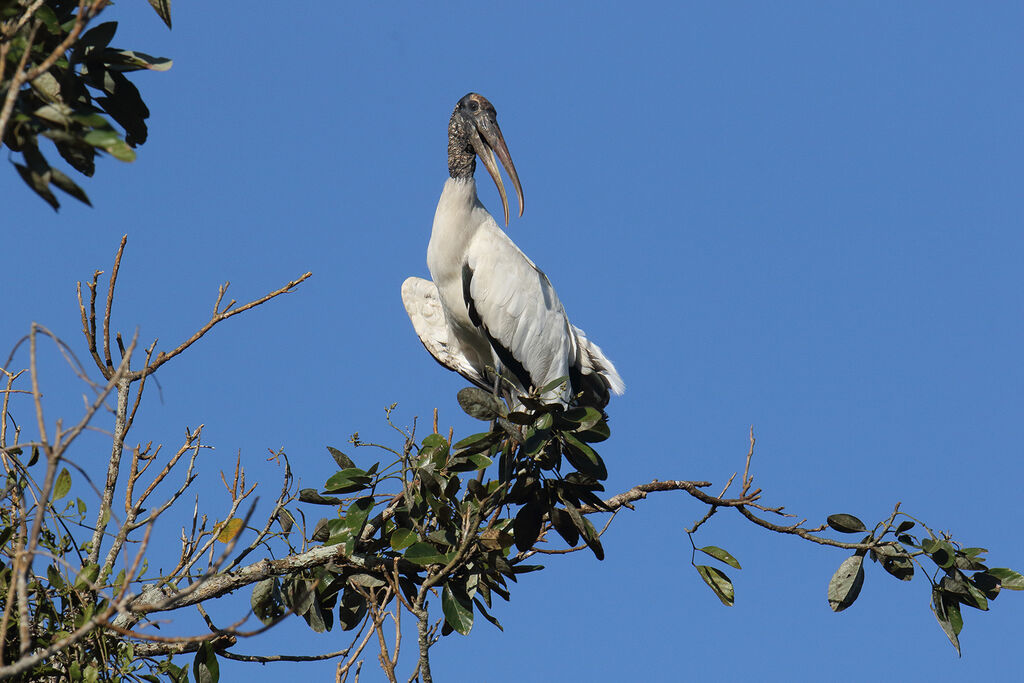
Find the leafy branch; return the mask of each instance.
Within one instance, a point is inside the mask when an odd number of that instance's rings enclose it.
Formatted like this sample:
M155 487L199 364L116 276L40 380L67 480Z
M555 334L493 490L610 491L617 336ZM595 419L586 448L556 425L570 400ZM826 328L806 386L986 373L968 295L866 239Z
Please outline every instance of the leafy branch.
M135 160L135 148L147 140L149 111L135 85L124 74L138 70L165 71L172 66L171 60L110 46L118 26L117 22L93 23L108 6L107 0L78 0L72 3L59 0L14 0L0 5L0 144L21 155L23 163L12 162L21 178L34 192L56 210L61 206L51 186L90 206L88 195L71 177L51 165L40 148L40 137L50 139L57 151L72 168L86 176L93 176L96 156L106 153L123 162ZM169 2L151 2L159 15L170 28Z

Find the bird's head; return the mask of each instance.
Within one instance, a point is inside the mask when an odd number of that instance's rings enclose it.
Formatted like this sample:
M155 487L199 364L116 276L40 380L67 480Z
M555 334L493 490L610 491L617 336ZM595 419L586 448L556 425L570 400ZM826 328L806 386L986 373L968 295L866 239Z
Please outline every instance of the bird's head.
M469 93L458 102L452 115L449 126L449 163L451 168L457 159L468 154L468 173L472 175L474 154L480 157L496 185L502 200L506 226L509 221L509 210L507 197L495 158L495 153L514 185L520 205L519 216L522 216L524 208L524 196L518 176L500 129L498 125L496 112L492 104L484 97L476 93Z

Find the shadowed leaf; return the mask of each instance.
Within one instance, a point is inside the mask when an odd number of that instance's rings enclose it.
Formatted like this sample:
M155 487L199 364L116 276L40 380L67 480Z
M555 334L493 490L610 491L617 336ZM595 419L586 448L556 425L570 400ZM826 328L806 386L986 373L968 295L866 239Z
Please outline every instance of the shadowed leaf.
M341 504L342 500L334 497L323 497L316 489L310 488L306 488L299 491L299 501L305 503L321 505L337 505Z
M88 206L92 206L88 197L84 191L68 176L56 168L51 168L51 180L52 184L71 196L77 199Z
M488 612L479 598L474 597L473 601L477 609L481 614L486 619L500 630L503 632L503 628L499 621Z
M696 568L701 577L725 606L733 606L734 602L734 588L732 582L726 574L717 568L705 565L697 565Z
M931 608L943 631L947 636L959 656L961 653L958 635L962 628L962 619L957 601L937 588L933 590Z
M171 16L171 0L148 0L151 6L169 29L172 27Z
M452 586L450 581L444 587L442 594L442 609L445 616L445 620L454 630L462 635L468 635L473 625L473 604L469 599L464 588L456 584Z
M219 668L216 653L209 641L202 643L196 653L193 664L193 673L196 683L216 683L219 679Z
M356 467L353 461L348 456L338 449L327 445L327 449L335 461L342 470L351 469L355 469Z
M843 513L830 515L827 519L828 526L841 533L862 533L867 530L863 522L855 516Z
M1024 576L1014 570L1006 568L989 568L987 573L999 579L1002 588L1010 590L1024 590Z
M412 563L424 566L432 564L446 564L448 561L448 557L440 552L431 544L424 542L416 542L408 548L404 554L404 558Z
M828 588L828 601L831 609L835 612L840 612L852 605L859 595L864 580L863 563L863 555L856 554L845 559L831 579Z
M544 510L538 503L532 502L523 506L516 515L513 528L516 546L519 550L524 552L533 547L540 535Z
M489 392L477 387L467 387L460 390L457 395L457 400L466 414L478 420L489 421L504 415L507 411L504 404L499 399Z
M592 448L572 434L568 433L562 433L563 453L576 470L600 480L606 479L608 475L604 462Z

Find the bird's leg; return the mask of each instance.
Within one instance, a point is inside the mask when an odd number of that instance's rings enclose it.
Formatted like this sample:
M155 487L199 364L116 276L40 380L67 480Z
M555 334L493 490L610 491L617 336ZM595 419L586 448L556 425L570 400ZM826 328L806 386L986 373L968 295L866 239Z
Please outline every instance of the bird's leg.
M502 376L502 365L500 360L493 353L492 358L494 362L495 374L495 379L492 390L493 395L500 400L501 396L499 390L501 386Z

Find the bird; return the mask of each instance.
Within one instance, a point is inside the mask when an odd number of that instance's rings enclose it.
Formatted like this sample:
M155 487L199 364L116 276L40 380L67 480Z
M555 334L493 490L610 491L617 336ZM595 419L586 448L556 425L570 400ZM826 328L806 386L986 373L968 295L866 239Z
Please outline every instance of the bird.
M448 122L448 175L437 206L427 250L427 264L432 280L411 276L402 283L401 298L421 343L437 361L481 388L494 392L517 406L521 398L545 390L540 399L568 406L591 406L603 411L613 393L621 396L626 386L611 361L568 317L548 277L511 240L479 200L474 175L478 155L496 185L501 198L506 226L509 222L509 203L494 155L498 156L517 193L520 218L525 208L522 187L498 123L495 108L484 96L471 92L459 100Z

